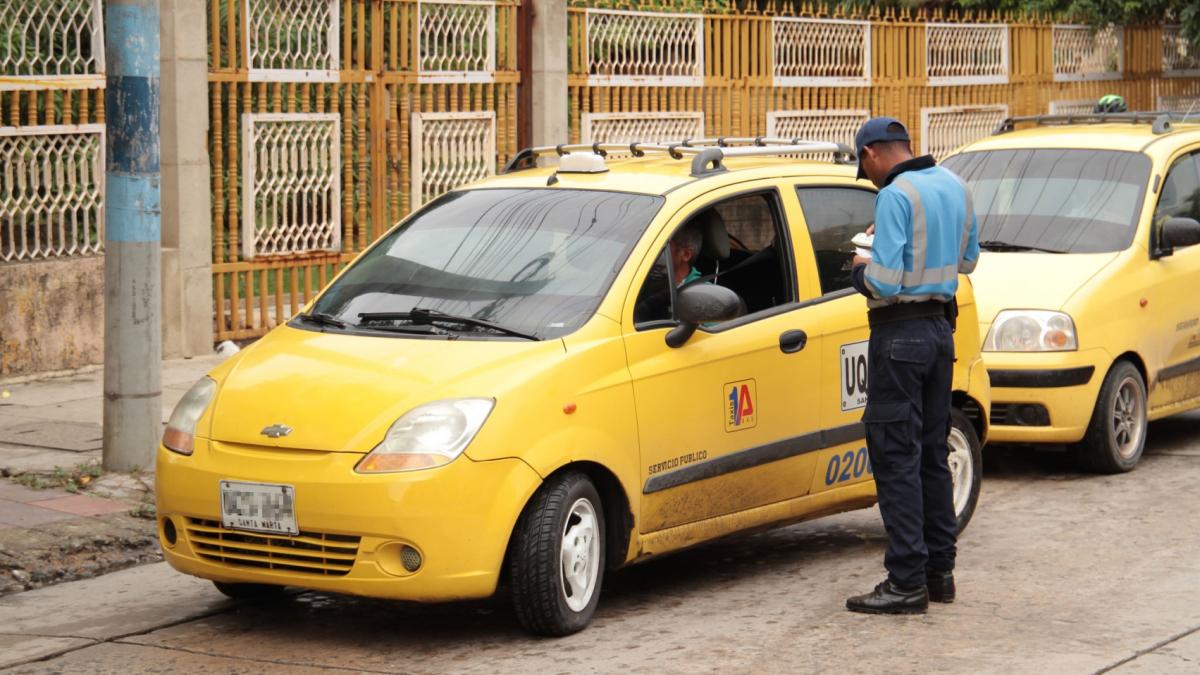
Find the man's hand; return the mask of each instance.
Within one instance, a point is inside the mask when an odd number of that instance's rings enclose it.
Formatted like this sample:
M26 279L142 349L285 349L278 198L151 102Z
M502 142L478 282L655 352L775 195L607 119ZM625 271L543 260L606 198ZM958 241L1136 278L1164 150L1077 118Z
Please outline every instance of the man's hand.
M871 262L871 258L865 258L858 255L854 255L852 263L852 268L861 265L866 265Z
M866 235L873 235L875 231L875 224L871 223L865 231Z

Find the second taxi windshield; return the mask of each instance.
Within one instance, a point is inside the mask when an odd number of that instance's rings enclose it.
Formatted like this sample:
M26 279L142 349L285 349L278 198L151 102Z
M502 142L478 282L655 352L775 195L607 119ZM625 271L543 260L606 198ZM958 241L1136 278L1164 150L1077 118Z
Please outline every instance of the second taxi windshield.
M947 159L943 164L961 177L972 187L975 209L979 219L979 239L985 248L1020 250L1028 249L1070 253L1109 252L1123 250L1132 242L1151 166L1149 158L1140 153L1119 151L1076 149L1022 149L967 152Z
M351 326L360 326L362 315L404 314L415 310L471 319L543 339L558 337L578 329L593 313L635 244L664 201L661 197L594 190L539 189L483 189L448 193L418 213L403 226L390 233L332 284L317 302L311 313L333 317ZM480 337L504 337L503 333L486 330L486 326L447 322L445 329Z

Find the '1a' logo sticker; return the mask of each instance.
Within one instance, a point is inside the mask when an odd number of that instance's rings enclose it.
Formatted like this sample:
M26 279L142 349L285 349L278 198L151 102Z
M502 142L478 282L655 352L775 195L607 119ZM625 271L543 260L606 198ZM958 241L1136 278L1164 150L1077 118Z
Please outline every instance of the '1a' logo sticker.
M754 379L725 384L724 388L725 426L726 432L731 432L754 427L757 421L756 410L758 402Z

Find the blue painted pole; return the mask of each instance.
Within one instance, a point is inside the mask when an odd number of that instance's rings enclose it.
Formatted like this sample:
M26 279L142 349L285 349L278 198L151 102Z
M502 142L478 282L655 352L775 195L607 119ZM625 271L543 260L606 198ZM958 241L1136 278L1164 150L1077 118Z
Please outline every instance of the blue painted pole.
M107 154L105 229L105 324L103 462L106 469L121 471L151 468L161 432L162 415L161 404L161 250L159 0L107 0L105 17L107 78L106 102Z

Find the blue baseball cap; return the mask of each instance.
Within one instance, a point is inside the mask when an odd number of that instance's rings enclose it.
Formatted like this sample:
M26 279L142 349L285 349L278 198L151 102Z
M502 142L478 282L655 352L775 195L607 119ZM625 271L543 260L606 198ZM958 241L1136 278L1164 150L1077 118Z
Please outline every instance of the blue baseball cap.
M855 139L855 151L859 161L857 176L860 180L867 177L861 161L865 147L876 142L899 141L911 141L907 130L899 120L891 117L875 117L864 123L857 132Z

